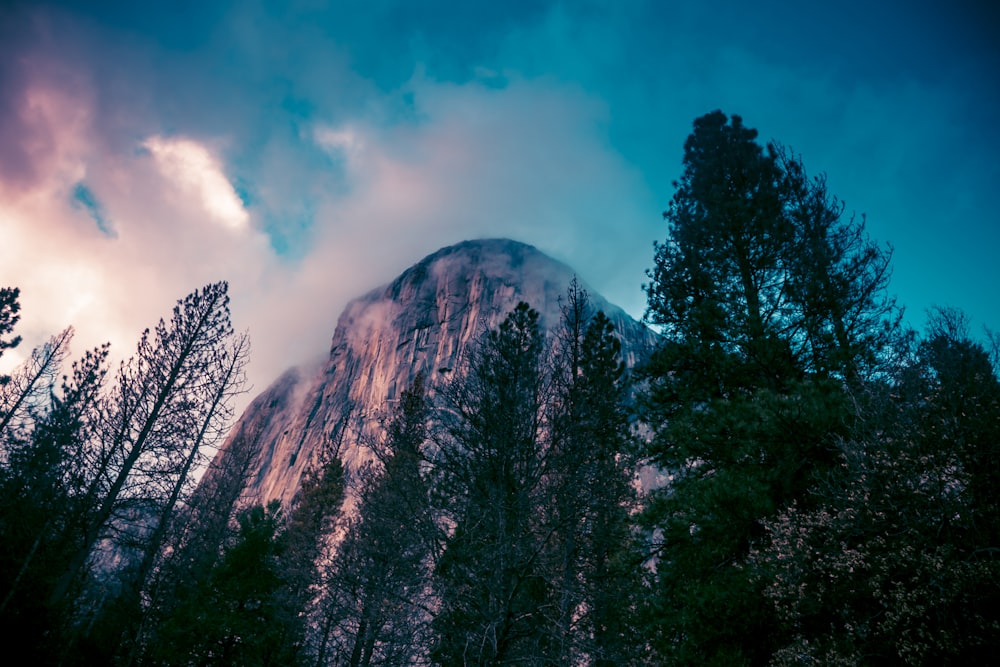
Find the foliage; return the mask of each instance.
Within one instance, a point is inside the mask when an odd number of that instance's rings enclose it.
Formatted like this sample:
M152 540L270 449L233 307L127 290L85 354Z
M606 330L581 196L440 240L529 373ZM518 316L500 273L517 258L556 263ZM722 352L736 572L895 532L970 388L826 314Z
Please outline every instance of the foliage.
M858 419L851 391L878 374L897 321L893 302L884 296L889 256L865 239L862 224L842 219L843 207L827 194L823 178L809 180L801 163L776 146L761 147L739 117L714 112L697 119L685 145L684 170L666 217L670 238L656 247L656 264L650 272L648 319L663 327L664 341L645 370L649 385L644 414L655 432L645 454L672 475L671 484L651 498L643 519L656 538L656 585L647 627L663 661L678 664L765 664L779 639L779 622L747 560L751 547L765 538L764 522L793 501L808 503L811 486L834 464L836 445Z
M284 539L282 516L277 500L265 507L257 505L242 512L238 519L238 532L207 576L198 585L182 588L174 613L162 621L148 659L150 665L220 665L273 666L294 664L294 648L287 643L287 636L295 632L296 617L281 607L281 589L288 584L282 558L287 545Z
M800 664L804 657L823 662L899 664L985 664L1000 643L1000 591L996 550L1000 522L995 491L998 477L997 448L1000 441L1000 385L983 346L969 339L957 313L946 311L934 316L928 336L920 343L915 362L874 401L867 428L842 445L838 465L828 484L817 491L822 504L812 509L792 505L767 524L771 542L753 555L767 594L791 635L775 656L778 664Z
M555 353L551 371L553 390L548 409L552 440L546 457L547 497L545 509L552 533L549 557L558 615L553 622L556 634L554 660L563 664L617 665L637 663L643 642L634 634L635 616L641 593L638 549L630 530L630 514L637 503L631 477L635 467L634 447L626 406L626 387L620 342L614 334L614 327L603 312L594 313L587 293L574 279L563 304L561 322L555 333Z
M20 304L19 300L20 292L18 288L4 287L0 289L0 336L6 336L12 332L20 318ZM6 340L0 339L0 357L6 350L14 348L21 342L21 336L15 336ZM9 381L9 376L0 374L0 387Z
M71 375L63 377L59 392L48 386L49 405L32 407L28 424L16 432L8 429L3 439L6 463L0 470L0 540L5 545L0 560L3 600L0 604L0 627L24 647L41 647L52 630L61 625L63 609L48 604L48 599L81 543L80 527L87 522L91 509L84 501L87 444L100 424L99 397L105 375L108 350L106 345L87 353L72 366Z
M170 318L143 333L134 355L107 380L107 345L87 352L63 375L73 329L54 336L0 383L0 624L7 642L30 651L39 664L198 665L619 665L986 664L1000 646L1000 336L988 333L993 349L970 335L967 319L955 310L936 310L923 337L900 328L900 311L887 293L891 251L869 241L863 224L785 147L758 143L756 131L716 110L695 121L649 279L647 320L662 328L661 343L632 386L615 327L574 280L566 295L559 324L547 339L537 312L521 302L495 330L486 331L443 386L427 386L419 375L369 443L376 459L348 479L332 446L309 465L291 506L261 505L246 496L247 476L260 466L262 423L246 421L210 466L207 461L228 428L249 351L248 338L231 330L226 283L211 284L179 301ZM18 345L19 290L1 288L0 354ZM641 463L656 466L669 482L642 495L634 480Z
M550 649L545 609L551 604L551 588L542 567L541 556L545 543L539 513L544 457L541 427L544 391L541 370L543 342L538 326L538 314L522 301L496 330L488 332L471 358L467 375L449 389L446 406L453 417L437 457L438 490L444 494L447 521L453 526L435 570L435 587L441 607L433 622L436 638L431 659L441 665L522 663L541 664Z
M317 649L316 664L385 665L411 665L426 658L430 614L428 568L437 531L431 520L427 485L421 474L422 448L425 443L430 406L425 395L423 376L418 374L412 386L404 391L385 429L385 439L372 445L380 467L369 466L361 472L356 513L348 522L333 560L325 566L320 614L321 640Z

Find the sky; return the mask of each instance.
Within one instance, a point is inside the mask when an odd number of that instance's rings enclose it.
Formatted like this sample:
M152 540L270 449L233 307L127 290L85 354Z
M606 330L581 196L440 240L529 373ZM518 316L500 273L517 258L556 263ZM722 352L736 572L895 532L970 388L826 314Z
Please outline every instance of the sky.
M799 154L811 174L824 173L849 214L865 215L871 238L894 249L891 289L917 328L935 305L961 308L978 328L1000 329L1000 234L999 11L977 0L843 0L837 3L662 1L468 1L104 2L5 2L0 10L0 284L21 288L23 344L0 362L7 369L51 335L73 324L76 353L108 340L119 357L131 355L141 330L168 316L175 301L210 281L229 280L234 326L249 330L253 347L249 379L259 392L288 366L325 355L339 314L349 300L379 286L436 249L470 238L506 237L529 243L578 271L583 281L639 319L643 314L645 272L653 263L653 242L667 237L662 217L681 171L682 146L695 118L718 108Z

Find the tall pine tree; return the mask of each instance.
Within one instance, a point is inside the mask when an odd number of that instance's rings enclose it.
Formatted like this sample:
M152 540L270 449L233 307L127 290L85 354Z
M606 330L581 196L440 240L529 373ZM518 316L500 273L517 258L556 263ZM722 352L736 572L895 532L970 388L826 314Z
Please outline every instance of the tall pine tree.
M642 643L633 633L636 609L641 590L636 546L630 530L630 515L636 501L632 480L635 450L626 409L626 389L620 342L609 319L601 312L594 313L587 292L574 280L568 289L555 339L548 421L551 435L546 461L547 514L552 532L549 557L555 600L553 659L560 664L618 665L636 663Z
M469 361L468 372L447 391L442 411L448 420L447 431L435 459L437 489L444 501L445 523L452 527L435 570L435 589L441 604L432 625L436 635L431 660L442 665L543 664L551 650L551 586L544 572L542 557L547 537L541 519L544 461L543 428L544 384L542 370L543 338L538 325L538 314L522 301L496 330L488 332Z
M674 664L766 664L780 641L780 623L747 562L751 547L767 539L764 521L795 500L808 503L810 486L835 463L835 444L848 433L857 414L854 393L863 371L874 373L896 321L893 301L884 297L889 254L867 241L860 222L842 219L842 208L826 192L823 179L808 180L800 163L776 147L758 145L756 131L717 111L697 119L685 144L683 173L667 213L668 240L656 246L656 264L649 274L647 318L663 328L664 341L645 370L650 383L645 414L655 433L646 454L673 476L668 487L654 494L644 518L656 537L656 583L647 627L663 661Z

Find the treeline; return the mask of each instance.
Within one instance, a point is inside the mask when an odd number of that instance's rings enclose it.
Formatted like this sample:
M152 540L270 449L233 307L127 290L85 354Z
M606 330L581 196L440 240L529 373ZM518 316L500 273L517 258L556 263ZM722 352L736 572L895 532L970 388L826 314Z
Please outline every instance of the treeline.
M336 434L308 471L290 508L246 498L247 476L258 467L259 436L250 420L214 455L231 418L231 398L242 389L248 342L229 325L225 283L211 285L179 302L171 319L143 335L135 354L108 379L106 347L90 351L61 376L72 331L55 337L0 386L0 596L0 624L11 645L30 647L38 664L181 665L735 665L988 664L1000 644L1000 390L997 336L974 337L958 311L937 309L922 336L907 328L888 290L891 251L870 241L864 228L790 150L760 142L739 117L713 112L695 120L667 219L667 241L656 246L646 319L660 328L660 344L637 370L626 371L615 329L574 282L563 299L560 323L543 332L537 312L524 302L477 342L447 379L417 377L366 440L372 463L347 476L334 454ZM17 344L18 292L0 291L0 352ZM636 471L653 465L666 481L657 488L640 488Z
M644 417L654 433L645 450L651 461L674 475L668 488L652 493L640 521L655 537L656 557L646 635L661 664L988 664L1000 642L999 461L1000 405L995 336L991 349L971 336L964 316L950 309L936 310L923 337L902 326L898 307L886 294L891 253L867 239L862 220L847 217L822 177L809 178L799 158L776 144L761 146L739 117L715 112L697 119L684 148L684 171L665 217L670 231L650 273L648 318L663 328L663 342L645 372L649 382Z
M136 354L107 382L107 345L86 354L59 380L72 332L68 330L41 348L3 384L3 457L0 479L3 602L0 627L39 664L204 665L448 664L524 662L543 658L567 665L586 658L607 665L630 663L639 645L624 609L639 605L643 551L628 519L638 502L632 479L637 453L625 407L624 368L612 325L574 282L567 293L561 325L550 341L539 327L539 314L523 303L473 348L454 380L437 385L433 399L419 376L368 442L373 461L352 476L349 493L333 441L308 471L291 507L262 506L244 495L248 477L258 469L259 440L252 424L244 425L216 455L231 414L230 401L241 389L248 339L231 331L224 282L199 290L178 303L171 319L143 335ZM4 291L3 335L11 334L18 315L17 290Z

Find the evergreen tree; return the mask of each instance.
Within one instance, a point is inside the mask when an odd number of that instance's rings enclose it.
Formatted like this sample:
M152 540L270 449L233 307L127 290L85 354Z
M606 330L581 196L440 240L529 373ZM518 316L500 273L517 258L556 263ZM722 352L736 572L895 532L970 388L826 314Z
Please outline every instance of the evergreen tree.
M860 223L841 220L842 208L826 193L823 179L808 180L800 163L773 146L761 147L739 117L714 112L697 119L685 146L684 171L666 217L670 226L668 242L656 246L656 261L647 286L649 320L663 327L664 341L645 370L650 384L645 415L655 432L646 454L672 476L668 487L653 495L644 519L657 537L656 585L648 621L652 640L663 660L678 664L765 664L780 641L781 625L746 561L752 546L767 538L763 522L794 501L809 502L809 488L836 463L836 445L858 417L853 393L864 374L875 373L897 321L893 302L883 296L889 256L866 240Z
M147 653L161 645L160 628L185 613L184 608L189 607L193 592L206 589L208 579L233 536L233 528L238 525L238 518L255 504L244 493L250 473L259 468L261 422L242 423L220 454L213 459L176 521L177 527L163 551L166 556L158 566L156 581L156 596L151 601L143 631L142 643Z
M551 649L551 586L543 570L542 555L547 539L541 520L545 446L542 440L544 389L542 367L543 339L538 327L538 314L522 301L498 329L487 333L470 359L467 374L449 388L441 410L449 419L435 459L437 490L441 495L446 524L452 527L435 570L435 590L441 602L433 624L436 637L431 660L443 665L543 664Z
M283 643L290 651L288 660L305 664L309 653L308 640L309 630L307 626L309 609L316 592L314 588L320 584L320 560L325 557L329 538L343 503L345 487L342 463L330 449L322 452L317 460L306 470L289 513L284 535L285 545L279 560L285 580L278 592L278 607L290 621L284 625L287 629Z
M70 343L74 334L73 328L69 327L34 350L28 360L16 369L13 376L9 376L0 386L0 436L5 444L2 453L5 457L15 441L28 439L36 417L46 409L63 364L68 356Z
M587 294L574 279L563 302L561 323L556 334L552 400L550 407L551 443L547 458L548 513L552 524L551 579L556 587L557 609L556 663L605 665L634 664L641 652L639 639L632 635L640 588L637 565L640 559L630 531L630 515L636 500L631 478L634 467L634 450L627 413L621 346L613 326L603 312L594 313Z
M10 335L19 320L20 303L19 299L20 293L18 288L4 287L0 289L0 337ZM6 340L0 338L0 358L5 350L15 348L21 341L21 336L15 336ZM0 374L0 387L9 381L9 376Z
M283 521L278 502L274 501L266 507L255 505L241 512L238 518L238 531L206 576L188 586L179 587L174 612L161 620L155 643L149 647L146 663L152 665L242 665L258 667L292 665L295 658L295 647L288 644L288 637L297 634L297 619L282 608L282 588L288 584L282 564L282 555L287 546L283 537Z
M42 663L51 652L55 630L63 624L61 608L48 605L49 596L81 540L80 526L86 523L90 509L82 502L86 481L86 449L99 424L99 398L106 370L105 365L108 349L107 344L90 352L73 364L71 376L64 376L59 393L51 390L48 405L32 408L32 428L18 437L9 429L4 440L7 450L6 465L0 469L0 541L5 545L0 560L3 597L0 603L0 626L7 637L32 650Z
M239 374L227 377L227 362L231 361L227 348L232 332L229 317L227 286L223 281L194 292L176 304L170 323L161 320L153 332L143 333L135 357L121 365L112 390L105 400L101 432L89 444L86 462L87 481L81 500L89 509L79 546L49 599L57 607L77 598L77 592L90 573L97 575L80 601L79 642L73 654L84 660L108 660L113 653L132 653L134 647L126 629L132 627L140 611L135 605L146 589L146 560L153 559L163 544L159 521L170 513L174 488L183 487L193 467L187 461L201 457L205 443L201 430L224 406L213 400L221 382L227 385L223 395L230 397ZM94 570L91 566L118 561L122 568Z
M348 524L332 561L325 569L319 623L321 630L316 663L357 666L380 665L412 665L426 658L429 616L427 572L436 531L429 512L427 486L421 475L422 449L426 441L429 406L425 395L422 375L418 375L411 387L402 393L398 407L387 425L385 439L373 446L381 469L370 466L362 471L356 514Z
M996 554L999 523L995 490L998 477L997 448L1000 437L1000 382L983 346L969 338L963 319L952 310L936 313L910 364L874 392L865 423L841 446L838 464L825 485L817 489L818 506L792 505L767 523L771 541L754 553L753 563L778 614L788 630L787 640L774 657L777 664L801 664L804 659L826 664L986 664L1000 645L1000 590Z
M174 556L174 542L182 538L185 529L184 522L187 512L182 511L183 502L191 496L191 474L207 460L206 450L214 447L224 437L233 417L232 398L243 391L245 379L244 369L249 353L249 339L245 333L226 342L219 352L218 367L204 377L204 407L195 414L187 450L179 461L179 468L173 476L167 497L157 507L147 544L134 572L129 575L128 587L122 597L122 603L133 607L135 613L123 633L123 644L133 657L141 650L140 641L144 625L159 602L160 586L165 583L161 578L171 572L164 558ZM149 601L143 605L143 596ZM134 657L125 660L132 663ZM168 543L170 548L163 552Z

